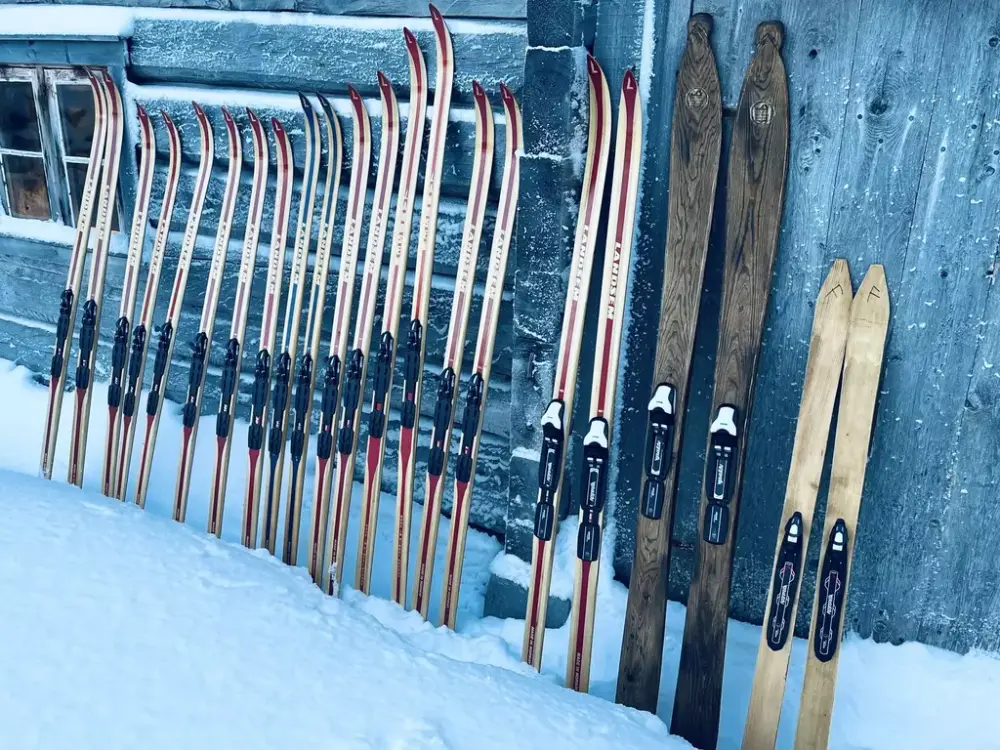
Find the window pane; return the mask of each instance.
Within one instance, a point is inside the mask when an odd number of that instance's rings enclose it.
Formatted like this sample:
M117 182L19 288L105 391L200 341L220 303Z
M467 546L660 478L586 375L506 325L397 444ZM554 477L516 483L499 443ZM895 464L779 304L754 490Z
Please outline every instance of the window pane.
M59 110L66 154L70 156L87 157L90 151L95 121L92 90L89 85L65 85L61 84L56 87L59 105Z
M7 148L30 151L41 151L37 114L35 108L32 87L29 82L18 81L0 82L0 146Z
M72 205L74 225L78 215L87 173L88 164L68 163L66 164L70 186L70 198ZM119 231L117 205L112 216L112 231ZM95 194L92 216L92 225L96 225L98 205L97 206L98 196Z
M13 216L28 218L49 219L51 215L43 162L41 158L5 155L3 159L5 168L10 209Z

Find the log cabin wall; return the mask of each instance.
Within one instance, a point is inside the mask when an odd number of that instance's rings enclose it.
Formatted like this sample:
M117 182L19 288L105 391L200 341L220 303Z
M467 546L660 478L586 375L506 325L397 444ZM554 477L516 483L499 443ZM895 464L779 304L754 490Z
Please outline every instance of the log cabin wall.
M715 23L712 39L723 87L725 165L731 121L758 21L776 18L783 21L791 107L791 156L783 221L757 381L733 576L732 616L760 623L794 432L815 294L833 258L848 258L856 285L871 261L886 264L893 311L852 577L847 627L882 641L916 640L956 650L1000 648L1000 513L997 509L1000 456L999 296L993 287L1000 223L1000 99L993 90L1000 73L1000 18L988 0L846 0L832 4L792 0L460 0L441 4L453 36L457 63L432 296L418 482L422 479L436 371L448 317L471 159L471 79L478 78L492 95L504 80L520 99L525 120L521 199L495 359L473 514L474 525L504 536L506 552L529 560L542 408L548 401L575 220L586 112L584 52L592 49L606 71L616 108L619 77L627 66L635 66L645 107L646 140L616 422L607 540L618 580L628 581L662 275L673 82L691 12L709 12ZM188 101L198 98L218 126L220 104L240 105L249 94L260 116L279 116L290 128L301 175L301 115L293 92L319 90L332 95L349 139L345 86L353 82L367 99L376 140L379 130L375 69L389 74L404 107L408 97L402 24L416 31L433 77L431 34L423 0L142 0L122 24L123 0L102 0L79 30L57 33L0 23L0 64L109 65L127 101L167 110L181 125L186 161L164 276L172 276L196 166L196 133ZM6 217L0 223L0 341L11 358L37 372L46 372L69 243L42 240ZM722 169L689 400L674 532L670 598L684 600L694 558L720 292L725 186ZM215 168L179 334L183 343L194 335L220 199L225 162ZM580 440L588 406L594 311L590 310L561 513L576 514ZM489 582L487 613L523 618L525 592L519 575L497 575ZM109 268L107 309L117 309L123 262L121 242ZM224 324L219 322L205 408L216 404ZM104 316L96 378L107 379L113 314ZM135 157L124 159L121 194L127 226L134 189ZM231 248L219 316L228 322L238 257ZM255 350L264 268L259 262L247 342ZM182 355L172 368L168 394L175 402L183 393L188 371ZM571 592L554 587L550 624L564 621ZM801 602L810 603L819 544L813 544ZM241 239L250 189L244 187L233 237ZM245 417L250 358L245 357L239 408ZM385 490L395 490L395 455L388 455ZM157 217L163 175L158 169L151 216ZM502 158L503 121L497 118L497 159ZM490 192L495 206L501 169L497 163ZM335 271L342 227L339 221L333 247ZM823 523L823 487L813 532ZM270 236L269 214L262 231L264 253ZM486 278L483 251L477 278ZM479 298L469 320L478 321Z

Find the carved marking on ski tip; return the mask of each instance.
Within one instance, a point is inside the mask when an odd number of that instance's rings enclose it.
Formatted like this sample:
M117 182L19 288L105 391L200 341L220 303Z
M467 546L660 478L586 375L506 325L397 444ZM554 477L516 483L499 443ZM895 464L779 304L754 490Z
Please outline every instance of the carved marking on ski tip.
M770 102L763 100L754 104L750 109L750 118L755 124L764 126L769 124L773 116L774 109Z
M694 111L702 109L708 103L708 96L704 89L700 87L694 87L686 92L684 100L688 108Z
M842 297L846 292L841 284L837 284L825 295L824 299L832 297Z

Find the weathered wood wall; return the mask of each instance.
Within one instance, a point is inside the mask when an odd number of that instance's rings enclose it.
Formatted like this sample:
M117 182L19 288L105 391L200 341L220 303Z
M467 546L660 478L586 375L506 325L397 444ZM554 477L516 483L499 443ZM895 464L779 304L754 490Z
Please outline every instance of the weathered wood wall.
M996 371L1000 298L993 285L1000 229L1000 186L995 175L1000 155L1000 102L994 84L1000 70L1000 18L991 2L870 0L812 4L795 0L702 0L647 3L642 0L602 0L575 29L595 29L560 42L535 15L577 11L576 3L528 0L528 63L526 67L527 152L550 149L533 134L528 101L537 67L574 55L551 46L592 46L614 88L623 67L635 65L640 78L651 76L646 95L647 134L638 242L629 295L633 315L625 334L612 514L616 538L613 572L623 581L629 576L663 262L670 120L674 78L689 14L708 11L714 19L713 43L721 75L726 123L724 164L732 118L758 22L776 17L786 25L784 56L789 74L792 154L783 223L757 383L733 578L732 615L760 623L792 445L815 294L833 258L846 257L857 284L871 261L885 263L894 309L863 503L849 609L849 628L884 641L918 640L956 650L1000 648L998 493L1000 446L1000 383ZM671 598L685 599L695 549L721 281L725 183L720 180L689 406L673 542ZM505 549L529 560L539 430L536 421L552 387L546 363L558 334L558 320L521 349L515 325L512 493ZM490 606L499 614L523 613L523 588L498 579L491 588ZM543 214L525 207L519 217L519 253L536 252L531 222L545 222ZM578 462L571 452L563 511L575 511ZM585 424L589 373L584 371L578 397L575 443ZM556 247L563 271L568 263L571 237L565 233L543 241ZM813 546L802 602L810 603L819 545ZM822 529L826 477L813 532ZM515 320L531 304L515 294ZM558 624L565 607L551 606L549 623ZM652 30L656 42L651 54L644 46Z

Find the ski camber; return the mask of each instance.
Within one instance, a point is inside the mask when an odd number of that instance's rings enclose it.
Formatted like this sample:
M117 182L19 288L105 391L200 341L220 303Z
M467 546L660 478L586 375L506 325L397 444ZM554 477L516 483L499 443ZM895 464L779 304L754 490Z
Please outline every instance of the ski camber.
M521 115L518 105L511 91L501 82L500 89L505 112L505 134L506 142L503 178L493 239L475 350L473 376L478 375L482 380L482 394L475 434L462 434L459 454L469 458L470 470L468 483L455 478L452 519L445 561L446 565L441 607L441 624L454 629L456 622L466 537L482 426L482 417L485 412L495 340L503 291L509 249L518 198L519 184L519 152L522 147Z
M431 128L427 164L425 172L416 258L416 268L410 326L417 322L425 334L429 310L429 291L432 274L444 153L454 71L453 49L450 34L440 13L434 5L429 5L436 38L436 70L434 112ZM394 540L392 586L394 600L405 606L405 595L412 507L412 488L415 463L415 442L419 426L423 362L425 354L426 334L420 341L419 362L412 392L404 394L404 399L415 404L415 416L413 428L400 425L397 479L397 501Z
M246 111L251 130L254 155L254 167L247 221L245 228L229 341L226 346L236 341L235 383L228 400L221 396L217 415L222 414L228 416L228 430L225 436L216 436L216 448L208 512L209 533L221 533L221 522L223 515L232 439L232 418L235 408L252 285L258 250L261 218L265 199L269 166L269 152L267 135L259 118L250 107Z
M440 474L434 477L428 468L425 487L425 498L418 541L416 571L413 593L413 608L426 619L429 605L434 560L440 517L440 509L448 463L454 413L457 404L462 363L472 292L493 163L494 145L494 130L493 111L485 92L478 81L473 81L472 87L474 100L477 149L475 153L450 319L445 349L442 376L450 370L455 378L450 402L448 423L443 435L439 435L436 427L432 429L431 449L439 442L444 455Z
M268 456L264 486L262 546L272 553L276 552L283 469L287 439L288 413L291 396L292 379L296 364L303 299L305 294L311 231L321 157L321 135L318 115L307 98L300 92L299 97L304 114L305 132L304 172L299 194L299 207L282 332L279 359L288 358L288 381L286 385L284 403L277 404L277 388L282 373L272 360L271 372L273 379L270 396L275 399L275 406L280 406L280 414L271 413L265 425L264 443ZM295 565L295 546L290 535L287 531L282 558L287 564ZM286 509L288 530L297 529L297 517L292 508ZM272 449L274 429L278 426L277 452Z
M610 96L605 76L595 58L588 54L587 63L589 89L590 117L587 156L581 193L581 205L585 208L579 214L562 326L553 399L564 403L563 441L569 436L574 390L583 330L583 311L589 287L604 187L610 141L608 135L610 128ZM531 571L522 652L522 659L536 669L540 668L552 562L552 548L557 532L557 523L553 526L552 539L547 542L534 536ZM560 497L565 455L564 450L553 500L557 511ZM539 489L538 502L543 498Z
M121 409L121 388L126 375L128 348L132 327L144 241L148 222L148 215L156 157L155 132L147 111L137 102L136 110L140 128L140 166L137 184L137 193L127 254L125 279L123 283L118 325L124 331L125 361L120 372L113 369L109 391L108 418L101 486L102 493L107 496L113 496L117 463ZM118 403L112 403L111 394L114 387L118 388Z
M265 287L265 296L258 356L264 355L268 357L268 368L264 375L265 393L259 415L251 411L250 426L266 429L268 405L270 395L271 357L276 342L277 330L277 309L280 299L291 198L294 180L294 164L290 141L286 131L280 120L272 117L271 124L276 146L276 206L273 220ZM248 467L245 492L241 538L243 545L254 549L257 545L257 519L259 507L261 477L259 469L259 459L264 442L257 450L248 446Z
M602 320L598 327L595 369L591 397L591 418L605 420L609 440L613 434L613 416L617 387L621 340L628 286L635 221L636 201L643 143L642 120L642 104L633 70L627 70L622 83L619 108L617 142L611 198L611 212L608 219L609 231L606 245L605 264L599 309ZM567 687L584 692L588 690L594 619L600 559L592 561L577 559L566 679ZM598 513L598 528L602 530L607 499ZM585 513L581 503L580 522L584 523ZM580 487L586 492L586 482L581 478Z
M673 524L676 483L693 354L721 154L721 89L710 37L713 24L711 15L699 12L688 20L687 41L677 76L671 132L667 235L653 380L653 396L661 384L673 386L675 422L666 460L670 462L662 479L665 488L661 516L656 521L637 512L636 536L615 702L655 713L659 689L666 608L666 578L670 556L670 536ZM640 498L645 497L648 481L644 462ZM639 648L644 636L653 638L651 648ZM656 579L643 573L655 570Z
M349 90L352 107L352 162L347 214L342 244L333 322L327 358L342 372L348 342L358 255L363 227L363 218L371 158L371 130L370 119L360 94L351 86ZM338 534L340 513L329 513L330 474L325 470L321 478L318 472L316 489L318 496L316 502L322 505L313 526L322 519L322 528L326 528L327 520L325 515L332 515L332 528L327 539L322 576L324 580L329 576L328 592L340 583L342 572L340 563L343 543ZM310 565L318 557L317 536L310 540ZM339 485L344 481L338 465L334 470L338 476L338 496L342 495ZM330 430L337 424L338 400ZM384 89L382 91L384 116L386 106ZM329 572L334 564L339 572L335 574Z
M139 406L148 347L151 335L160 275L174 209L180 172L181 150L179 132L169 115L162 108L160 113L168 133L168 168L157 228L151 253L139 319L139 327L132 326L130 351L134 347L137 330L141 329L143 337L136 378L136 391L123 393L123 404L126 397L131 395L133 399L133 415L122 414L121 440L117 453L117 468L115 472L115 497L120 500L125 499L136 425L135 412ZM130 371L126 381L131 382Z
M222 281L243 165L242 136L233 118L225 107L221 108L227 135L228 168L216 235L199 326L199 334L205 334L207 341L199 382L195 383L193 394L190 383L186 399L192 405L195 416L191 427L182 424L181 448L173 509L174 517L182 522L185 518L204 390L204 386ZM209 533L218 533L212 526L211 515Z
M86 368L89 374L87 387L76 387L69 456L68 483L82 487L83 483L90 409L93 391L94 369L99 341L101 311L111 236L111 227L116 201L124 123L122 101L118 88L106 69L101 71L103 93L109 118L102 185L100 190L96 225L97 233L92 257L87 299L83 304L93 303L96 307L93 329L93 341L89 353L80 348L77 370Z
M778 651L769 644L768 630L774 582L772 578L766 602L765 623L762 630L742 746L748 750L775 746L795 622L801 588L801 580L809 543L810 532L847 342L852 296L850 274L846 260L840 259L834 263L821 287L816 304L804 381L788 476L786 493L772 568L772 577L779 562L787 524L795 515L799 515L799 567L791 572L796 579L789 582L791 592L786 608L786 641ZM769 682L772 676L780 678L779 686Z
M59 339L58 327L52 355L53 363L58 359L58 372L53 374L50 367L50 380L39 473L45 480L51 478L62 404L64 387L76 313L89 238L95 198L100 183L108 125L105 99L101 91L101 82L89 68L85 68L91 90L95 115L95 121L86 175L79 208L66 285L60 299L60 317L65 316L67 325L65 338Z
M178 331L178 323L185 293L190 265L198 235L203 207L214 161L214 134L209 120L203 108L197 102L192 102L200 132L200 161L193 196L170 297L165 325L171 325L172 333L167 349L164 369L159 382L154 381L146 395L147 410L145 431L141 453L135 500L140 507L145 506L147 492L159 422L168 379L172 354ZM149 400L154 394L154 389L158 389L153 415L149 413Z
M387 292L383 305L381 339L390 341L389 363L384 403L379 403L380 395L373 391L370 406L364 472L362 517L365 528L362 538L373 548L376 528L386 437L385 429L393 378L405 275L411 236L412 218L427 106L427 73L424 57L412 32L405 26L403 30L409 61L410 83L410 97L406 135L390 252ZM404 595L395 573L392 579L392 598L399 603ZM373 419L383 418L382 436L376 437L371 435Z

